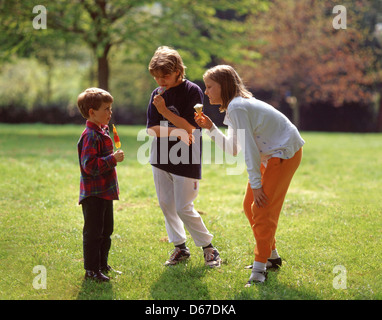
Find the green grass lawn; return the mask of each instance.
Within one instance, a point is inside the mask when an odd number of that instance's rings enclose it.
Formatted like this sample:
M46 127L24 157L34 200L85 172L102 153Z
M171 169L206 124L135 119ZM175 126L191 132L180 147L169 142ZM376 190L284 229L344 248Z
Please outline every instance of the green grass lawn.
M201 249L196 247L190 237L187 243L192 255L189 261L174 267L163 267L164 263L173 247L167 240L163 215L158 205L150 165L137 162L137 152L147 140L137 142L137 134L144 127L132 126L119 126L118 131L127 159L117 167L120 189L120 201L115 202L115 225L109 263L124 274L113 278L107 285L83 281L82 235L83 219L81 207L77 204L79 189L79 170L76 145L84 126L22 125L0 125L0 275L0 299L143 299L190 300L303 299L382 299L381 257L382 211L382 134L301 133L306 142L302 163L293 180L281 214L277 234L278 250L283 259L283 267L279 272L269 272L269 279L265 284L243 288L251 273L243 267L253 262L254 237L241 207L247 180L245 169L241 174L227 175L227 170L236 164L204 164L200 192L195 204L196 209L201 212L206 225L214 235L213 243L219 250L224 263L218 270L205 267ZM35 266L43 266L46 271L46 289L36 289L33 285L43 273L32 273ZM335 273L339 265L342 271Z

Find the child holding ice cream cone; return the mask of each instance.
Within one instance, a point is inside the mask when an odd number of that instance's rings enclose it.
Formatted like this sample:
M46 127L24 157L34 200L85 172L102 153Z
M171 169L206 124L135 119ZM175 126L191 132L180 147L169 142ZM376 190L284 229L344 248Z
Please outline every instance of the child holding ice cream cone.
M228 127L229 136L225 136L213 123L209 117L203 114L199 115L195 114L196 123L201 127L207 129L206 133L212 137L219 137L216 141L224 142L219 146L224 148L237 142L233 137L239 137L239 145L243 150L249 178L243 204L245 213L250 223L256 241L255 256L251 274L247 286L253 283L266 281L266 268L278 268L281 264L281 259L277 253L275 236L281 209L291 180L301 161L304 142L295 126L281 113L265 102L255 99L245 87L240 77L232 67L224 65L220 65L206 71L203 78L206 86L205 94L209 97L211 105L220 105L220 111L226 111L225 123ZM232 150L236 150L239 148L226 148ZM239 130L245 134L239 134Z

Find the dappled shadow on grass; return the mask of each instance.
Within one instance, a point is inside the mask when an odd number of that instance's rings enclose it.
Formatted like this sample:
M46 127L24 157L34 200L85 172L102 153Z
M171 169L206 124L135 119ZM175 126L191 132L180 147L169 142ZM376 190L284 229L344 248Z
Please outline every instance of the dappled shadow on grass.
M236 292L232 298L234 300L316 300L321 299L311 292L305 289L301 288L297 288L281 283L278 279L278 273L283 271L281 270L279 271L268 271L268 278L266 282L262 283L255 284L248 288L243 287L243 289L238 292ZM249 272L248 277L249 279L250 274Z
M151 295L153 299L160 300L193 300L198 299L206 300L211 299L208 289L205 283L203 283L203 278L210 267L197 265L193 265L187 262L182 263L174 266L163 267L163 272L156 282L151 287Z
M100 283L89 279L85 280L85 278L82 283L81 288L78 294L77 299L78 300L112 300L113 298L113 294L112 283L110 282Z

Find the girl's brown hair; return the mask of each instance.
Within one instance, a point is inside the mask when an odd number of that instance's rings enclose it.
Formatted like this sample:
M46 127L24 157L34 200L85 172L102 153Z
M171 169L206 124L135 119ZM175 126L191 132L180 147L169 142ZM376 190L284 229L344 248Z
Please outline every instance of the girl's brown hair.
M223 112L227 110L228 106L232 99L238 96L245 98L250 98L254 95L246 89L244 84L240 77L235 70L231 66L227 65L218 65L206 71L204 75L203 74L203 79L209 78L211 80L220 84L221 88L221 92L222 104L219 108L220 112Z
M154 77L159 75L162 76L173 73L174 72L179 71L179 78L184 80L185 76L185 72L186 66L185 66L179 53L174 49L167 46L160 46L155 52L149 64L149 70L150 74L154 76Z

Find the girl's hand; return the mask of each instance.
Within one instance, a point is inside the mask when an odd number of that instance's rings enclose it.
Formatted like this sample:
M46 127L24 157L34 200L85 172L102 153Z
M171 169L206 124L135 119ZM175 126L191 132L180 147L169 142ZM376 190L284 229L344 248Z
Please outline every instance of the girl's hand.
M254 198L254 204L259 208L264 208L268 203L268 198L265 194L262 187L259 189L252 189Z
M196 122L201 128L210 129L213 125L213 123L211 119L202 112L201 113L200 117L199 114L195 112L194 114L195 116L194 118Z

